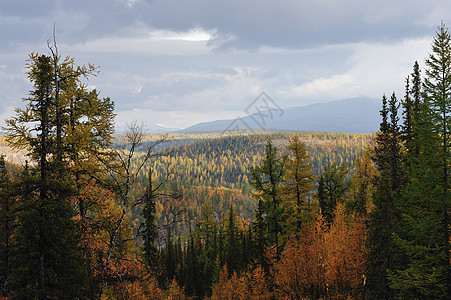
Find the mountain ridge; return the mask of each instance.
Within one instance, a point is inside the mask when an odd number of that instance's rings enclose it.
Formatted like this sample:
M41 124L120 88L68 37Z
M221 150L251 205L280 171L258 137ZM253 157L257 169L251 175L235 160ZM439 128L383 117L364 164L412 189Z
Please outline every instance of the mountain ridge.
M302 131L308 131L344 133L372 133L378 131L380 122L379 110L381 105L379 100L367 97L355 97L341 100L336 100L332 101L282 109L263 110L256 113L234 119L218 120L207 122L202 122L184 129L180 131L182 132L218 131L237 130L279 130ZM275 113L279 110L279 114Z

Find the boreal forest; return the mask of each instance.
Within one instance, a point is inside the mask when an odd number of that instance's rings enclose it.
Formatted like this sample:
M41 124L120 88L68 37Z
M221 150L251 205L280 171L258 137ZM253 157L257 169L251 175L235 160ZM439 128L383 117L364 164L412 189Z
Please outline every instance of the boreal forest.
M414 61L411 74L407 74L403 94L381 92L380 129L374 134L348 134L317 132L247 131L147 134L144 126L131 120L124 135L114 133L114 101L87 87L86 78L97 76L99 71L94 65L77 65L74 58L60 56L56 44L50 45L48 54L31 53L26 64L26 74L33 90L24 93L24 106L15 110L14 116L6 120L5 134L0 137L0 276L0 299L451 299L450 237L451 99L451 33L443 24L437 31L422 68Z

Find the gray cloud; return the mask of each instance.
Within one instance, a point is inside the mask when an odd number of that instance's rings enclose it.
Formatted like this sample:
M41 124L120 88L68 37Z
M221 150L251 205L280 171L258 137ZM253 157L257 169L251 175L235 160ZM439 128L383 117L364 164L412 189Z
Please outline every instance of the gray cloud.
M24 65L28 53L35 51L46 53L47 40L51 39L54 23L61 54L74 56L79 64L91 62L102 67L100 77L90 79L88 84L99 89L102 96L109 96L115 101L119 123L131 115L154 123L163 123L167 126L185 126L219 117L236 117L264 89L283 107L294 106L360 95L378 97L385 92L398 91L402 93L404 77L409 73L414 60L422 61L427 53L430 39L442 19L446 24L451 22L451 1L333 0L304 1L282 0L277 1L259 0L237 1L183 0L129 0L31 1L3 0L0 7L0 117L5 118L12 112L11 107L21 105L21 100L30 88L24 73ZM211 35L211 39L193 37L197 30L198 34Z
M246 1L236 0L221 1L201 0L182 1L178 0L133 1L103 0L91 1L87 0L73 1L25 1L7 0L2 2L2 23L17 26L22 29L18 35L15 29L8 36L19 40L24 39L28 41L36 30L30 24L42 24L56 22L63 40L73 42L83 42L105 36L138 34L145 29L166 29L183 31L198 26L207 29L217 29L218 33L217 38L226 37L235 37L222 45L223 47L252 48L261 46L286 47L309 47L319 45L418 37L430 34L430 18L434 16L443 18L446 10L451 9L451 4L446 1L406 1L377 0L373 1L347 0L296 1L288 0L250 0ZM434 26L440 20L434 20Z

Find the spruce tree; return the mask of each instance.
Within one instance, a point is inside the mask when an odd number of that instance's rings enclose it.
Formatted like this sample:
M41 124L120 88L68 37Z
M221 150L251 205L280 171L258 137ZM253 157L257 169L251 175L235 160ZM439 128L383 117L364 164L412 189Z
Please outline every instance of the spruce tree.
M16 238L16 242L28 243L28 247L16 247L29 252L18 258L24 264L36 264L39 272L14 272L18 276L24 278L16 278L19 289L26 293L32 291L37 298L56 295L65 291L81 296L86 290L86 272L91 277L88 290L91 298L95 297L95 290L89 255L80 234L85 236L87 232L87 208L91 204L83 197L78 197L82 176L89 179L98 178L102 171L103 160L98 158L106 157L102 152L110 143L113 126L113 103L108 99L99 99L98 94L95 90L89 92L80 79L94 73L94 66L76 67L72 58L68 57L63 61L51 47L52 56L31 54L27 66L27 74L34 87L29 96L23 100L27 102L26 109L16 109L16 115L6 121L7 141L14 148L28 150L31 158L35 165L29 168L29 174L22 179L22 184L27 185L19 196L18 224ZM75 212L71 202L75 199L79 200L77 209ZM73 218L75 213L79 215L79 224ZM23 279L28 278L29 285L23 285ZM72 281L71 276L79 277ZM82 258L84 249L86 259ZM59 276L57 280L51 276Z
M322 173L320 176L320 181L318 187L318 193L317 195L322 214L326 219L330 223L333 219L333 213L338 203L344 203L347 198L350 186L350 182L346 178L349 170L344 163L338 166L335 161L331 166L324 166Z
M438 298L450 298L450 274L449 209L450 205L449 174L450 153L449 148L449 132L451 101L451 39L448 29L442 25L432 43L432 52L426 61L426 76L424 80L423 101L420 105L420 110L414 130L416 141L415 145L417 152L409 156L410 171L408 175L409 181L401 203L403 214L401 231L394 235L395 242L406 260L405 264L391 270L390 275L391 286L398 291L401 297Z
M239 247L238 230L236 222L236 214L232 205L229 210L227 218L226 233L226 261L228 269L230 274L239 271L240 256Z
M258 202L261 216L265 215L264 219L267 231L267 241L270 246L275 246L277 258L280 256L280 235L282 231L282 224L284 217L282 206L282 199L281 186L284 172L285 156L278 157L277 150L270 139L268 138L265 149L265 157L263 160L262 164L251 169L251 173L250 184L254 187L255 191L253 195Z
M6 163L4 157L0 155L0 234L0 297L7 297L10 289L10 279L11 259L11 255L13 243L12 242L15 216L14 213L14 202L12 182L6 169Z
M380 175L376 180L376 189L374 197L374 209L371 214L369 223L370 229L369 237L370 247L370 251L368 261L368 280L367 286L369 299L391 299L395 296L394 291L390 288L386 270L394 268L401 263L399 252L396 248L393 242L392 234L399 231L400 214L399 209L396 203L400 193L402 184L402 177L401 163L402 159L400 134L397 115L398 105L397 99L394 92L388 102L385 94L382 99L382 104L380 129L376 136L376 143L374 153L374 161Z

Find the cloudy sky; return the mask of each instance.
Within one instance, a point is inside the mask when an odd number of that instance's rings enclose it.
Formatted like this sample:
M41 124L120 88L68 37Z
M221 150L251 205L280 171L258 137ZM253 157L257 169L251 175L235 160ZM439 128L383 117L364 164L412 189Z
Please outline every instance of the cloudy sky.
M13 114L14 107L23 106L22 99L31 88L24 73L25 62L30 52L48 53L47 41L51 40L54 23L60 54L73 56L79 65L91 63L100 67L100 76L89 80L88 85L101 91L101 96L113 98L116 106L116 121L119 126L132 121L182 128L204 121L245 116L244 110L263 90L282 108L360 96L380 98L383 93L396 92L403 95L404 78L411 72L414 61L418 60L421 66L430 48L430 42L441 21L447 25L451 23L451 0L273 0L76 0L0 0L0 125Z

